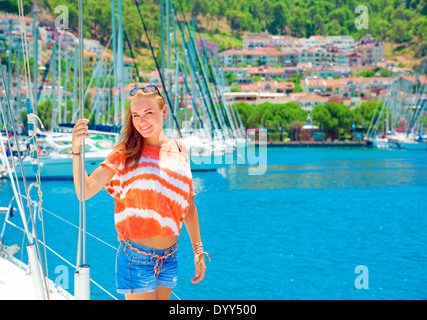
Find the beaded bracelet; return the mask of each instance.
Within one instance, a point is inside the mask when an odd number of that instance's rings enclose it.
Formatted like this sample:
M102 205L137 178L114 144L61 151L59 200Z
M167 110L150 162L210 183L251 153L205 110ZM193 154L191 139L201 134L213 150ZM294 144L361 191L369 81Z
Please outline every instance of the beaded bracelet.
M80 156L80 152L76 153L72 152L67 156L68 159L71 155L76 156Z
M208 253L203 251L203 246L201 242L197 242L192 244L195 257L195 262L197 263L199 260L199 256L205 254L206 254L209 260L210 261L211 261Z

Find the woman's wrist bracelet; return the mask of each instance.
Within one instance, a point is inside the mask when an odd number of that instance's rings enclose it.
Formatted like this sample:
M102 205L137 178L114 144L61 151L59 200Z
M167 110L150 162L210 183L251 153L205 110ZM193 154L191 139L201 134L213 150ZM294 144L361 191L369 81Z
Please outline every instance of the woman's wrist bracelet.
M71 155L76 156L80 156L80 152L76 153L74 153L73 151L67 156L70 157Z
M199 256L205 254L206 254L209 260L210 261L211 261L208 253L203 251L203 246L201 242L197 242L192 244L195 257L195 262L198 262L199 260Z

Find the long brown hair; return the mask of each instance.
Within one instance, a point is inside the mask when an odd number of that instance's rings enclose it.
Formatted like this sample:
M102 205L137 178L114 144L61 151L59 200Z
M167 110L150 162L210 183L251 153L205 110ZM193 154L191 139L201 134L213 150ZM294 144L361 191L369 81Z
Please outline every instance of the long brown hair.
M144 93L141 89L133 96L127 96L130 102L125 117L124 122L121 129L120 138L117 144L117 151L123 153L125 156L125 168L133 169L138 165L140 157L144 149L144 139L142 135L137 131L133 124L131 106L132 102L138 99L145 98L153 98L161 109L166 103L163 96L160 92Z

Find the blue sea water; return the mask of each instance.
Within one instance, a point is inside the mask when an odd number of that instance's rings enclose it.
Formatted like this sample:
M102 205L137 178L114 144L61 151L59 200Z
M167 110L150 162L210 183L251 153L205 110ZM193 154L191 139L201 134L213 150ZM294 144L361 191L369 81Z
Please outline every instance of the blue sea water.
M229 165L214 172L193 172L193 179L203 244L212 261L208 262L205 279L200 284L192 284L191 279L194 275L193 253L188 235L184 227L179 239L180 257L178 286L172 291L181 299L379 299L427 299L427 218L427 152L338 147L334 148L268 148L266 173L259 175L249 175L249 165ZM114 247L106 245L87 235L86 263L91 265L91 278L119 299L125 298L115 292L114 269L117 241L113 218L114 199L104 190L86 202L87 220L87 231ZM49 212L78 226L79 206L72 181L42 181L45 235L47 245L75 265L77 250L77 229ZM73 292L73 267L48 252L48 276ZM12 194L10 182L3 179L0 183L0 206L8 206ZM6 244L23 243L23 236L7 226L5 237ZM111 299L95 285L91 284L92 299ZM38 194L32 190L31 199L38 200ZM13 221L19 225L20 216L16 213ZM40 237L42 241L41 222L37 221Z

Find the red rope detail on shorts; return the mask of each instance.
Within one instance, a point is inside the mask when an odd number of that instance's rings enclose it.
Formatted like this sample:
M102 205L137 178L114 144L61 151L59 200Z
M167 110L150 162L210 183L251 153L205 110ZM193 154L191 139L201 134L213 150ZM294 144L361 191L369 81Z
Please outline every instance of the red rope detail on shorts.
M165 255L161 256L154 254L148 252L142 251L133 246L126 240L125 239L125 244L130 248L138 253L152 257L156 258L157 259L155 264L154 266L154 270L156 278L158 277L160 270L163 264L163 261L166 260L166 259L177 251L177 247L173 248L175 249L171 251Z

